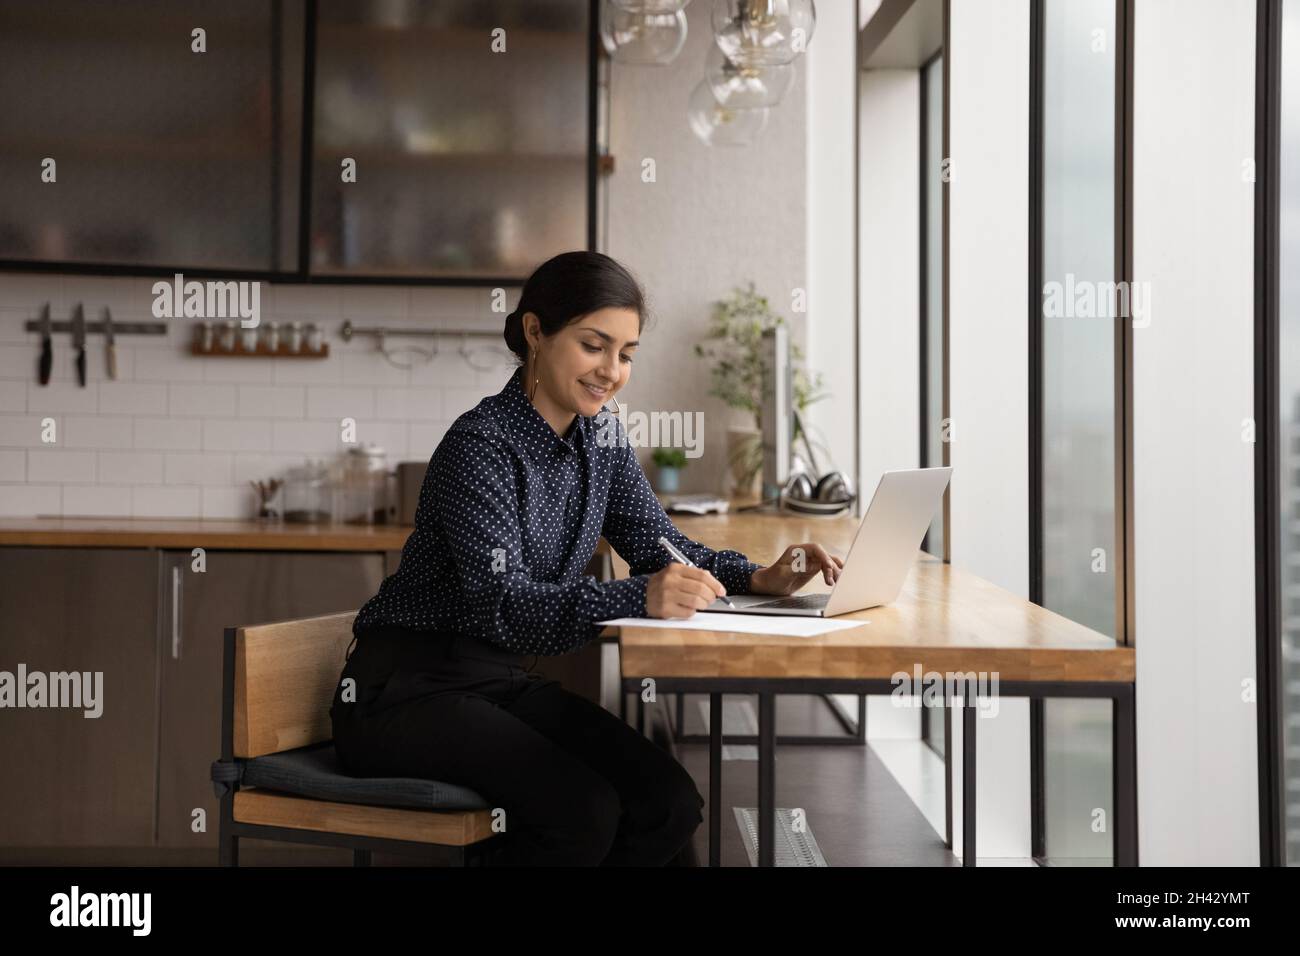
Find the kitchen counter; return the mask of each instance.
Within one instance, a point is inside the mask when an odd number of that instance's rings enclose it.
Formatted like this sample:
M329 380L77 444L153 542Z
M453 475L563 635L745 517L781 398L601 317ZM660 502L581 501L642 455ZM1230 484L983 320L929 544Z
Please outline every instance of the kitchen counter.
M47 518L0 518L0 546L209 548L213 549L378 552L400 551L413 528L401 525L291 524L232 519L144 518L78 518L51 517Z

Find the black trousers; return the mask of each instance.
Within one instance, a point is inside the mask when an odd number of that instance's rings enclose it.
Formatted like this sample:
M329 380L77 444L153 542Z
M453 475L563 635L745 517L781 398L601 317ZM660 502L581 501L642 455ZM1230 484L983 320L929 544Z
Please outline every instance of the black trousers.
M504 812L505 829L488 861L495 865L665 865L683 848L702 821L703 799L688 772L671 755L604 708L525 668L530 658L506 653L476 639L391 627L360 633L342 672L331 710L336 752L345 771L356 776L398 776L434 779L469 787ZM356 683L356 702L343 701L342 681L350 676Z

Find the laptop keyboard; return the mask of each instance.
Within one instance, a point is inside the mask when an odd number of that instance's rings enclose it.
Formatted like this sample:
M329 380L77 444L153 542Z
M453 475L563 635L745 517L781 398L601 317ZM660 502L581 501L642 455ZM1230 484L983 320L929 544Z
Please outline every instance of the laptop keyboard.
M811 610L824 609L828 601L829 594L797 595L760 603L751 607L779 609L807 609Z

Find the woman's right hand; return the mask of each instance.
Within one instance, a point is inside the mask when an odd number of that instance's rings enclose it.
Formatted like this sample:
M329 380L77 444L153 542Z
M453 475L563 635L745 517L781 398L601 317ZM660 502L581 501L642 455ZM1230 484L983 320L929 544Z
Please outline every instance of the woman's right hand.
M647 585L646 600L647 614L654 618L690 618L699 609L707 606L726 593L724 588L711 573L704 569L693 567L674 561L650 577Z

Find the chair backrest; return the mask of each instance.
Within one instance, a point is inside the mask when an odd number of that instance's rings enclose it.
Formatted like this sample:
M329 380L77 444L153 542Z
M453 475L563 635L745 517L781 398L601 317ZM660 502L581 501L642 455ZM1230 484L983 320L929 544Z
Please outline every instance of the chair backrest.
M352 637L352 627L357 611L235 628L233 691L233 755L248 758L289 750L332 739L333 735L329 712Z

